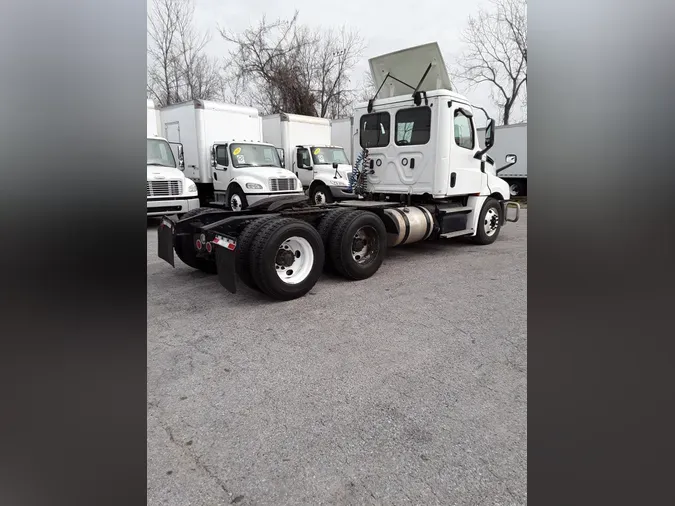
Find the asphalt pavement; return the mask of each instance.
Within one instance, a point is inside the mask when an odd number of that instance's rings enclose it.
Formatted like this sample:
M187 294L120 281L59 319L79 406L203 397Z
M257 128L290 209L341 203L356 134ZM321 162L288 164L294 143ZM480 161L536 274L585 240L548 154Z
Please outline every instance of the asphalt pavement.
M469 505L514 505L527 503L526 463L527 273L527 210L522 210L520 222L507 224L494 244L480 247L453 240L423 243L392 249L378 272L368 280L352 282L325 274L308 295L294 301L276 302L243 287L238 294L229 294L214 277L187 267L177 259L175 269L157 257L156 221L148 222L147 249L148 505Z

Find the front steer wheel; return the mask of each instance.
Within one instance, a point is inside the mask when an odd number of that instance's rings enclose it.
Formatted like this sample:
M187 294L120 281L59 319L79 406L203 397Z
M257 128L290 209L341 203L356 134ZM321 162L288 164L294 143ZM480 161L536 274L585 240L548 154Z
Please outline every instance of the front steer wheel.
M334 202L334 199L330 190L327 185L323 184L317 184L310 190L310 194L309 196L312 203L316 205L320 205Z
M476 244L485 245L493 243L499 235L503 221L502 216L502 207L496 199L489 197L486 200L481 210L477 225L476 235L469 240Z
M305 295L317 282L323 269L325 251L321 238L315 228L301 220L286 218L275 218L265 223L258 231L249 252L249 262L250 274L257 287L272 298L280 300L291 300Z

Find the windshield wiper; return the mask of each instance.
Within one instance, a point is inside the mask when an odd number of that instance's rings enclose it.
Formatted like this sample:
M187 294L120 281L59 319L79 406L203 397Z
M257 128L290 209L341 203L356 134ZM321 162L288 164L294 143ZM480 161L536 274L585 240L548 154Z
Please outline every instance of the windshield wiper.
M174 166L170 165L163 164L159 163L147 163L147 165L154 166L158 166L174 168Z

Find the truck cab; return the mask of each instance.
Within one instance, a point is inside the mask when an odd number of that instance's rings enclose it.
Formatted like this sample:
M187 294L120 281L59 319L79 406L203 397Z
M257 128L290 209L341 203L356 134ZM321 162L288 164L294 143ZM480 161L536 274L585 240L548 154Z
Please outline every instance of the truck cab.
M313 145L300 145L295 147L295 172L304 188L308 189L311 201L318 205L332 202L336 200L342 200L355 198L354 193L350 190L348 177L352 170L350 161L347 156L343 147L337 146Z
M291 172L284 169L277 149L274 145L267 143L231 141L227 142L215 142L211 149L211 163L215 200L234 210L241 210L262 199L274 196L291 194L303 195L303 188L299 179Z
M196 186L193 181L183 175L184 165L181 144L174 144L173 148L166 139L155 136L147 136L147 216L159 216L177 214L181 214L199 207L199 201Z
M494 142L494 120L490 120L485 132L485 146L480 147L474 116L474 109L465 97L453 91L441 53L436 42L376 57L369 61L372 75L378 90L376 97L355 107L354 118L356 142L365 156L361 188L367 187L367 193L391 196L409 196L415 200L467 200L472 207L472 199L484 199L490 196L503 202L510 197L508 184L488 168L487 152Z

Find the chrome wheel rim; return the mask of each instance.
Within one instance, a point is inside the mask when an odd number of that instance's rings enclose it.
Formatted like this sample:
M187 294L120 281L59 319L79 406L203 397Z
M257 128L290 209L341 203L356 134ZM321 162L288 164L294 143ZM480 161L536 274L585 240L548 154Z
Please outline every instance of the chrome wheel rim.
M323 191L319 190L315 192L314 199L315 204L320 205L326 203L326 197Z
M499 215L495 208L491 206L487 211L485 215L484 222L484 230L487 236L491 236L495 234L499 226Z
M242 208L242 202L240 197L236 194L235 194L231 196L230 201L230 206L232 210L237 211L241 210Z
M372 261L377 255L379 251L379 238L377 232L374 227L368 225L360 228L357 230L352 239L352 245L351 252L353 260L357 263L363 265Z
M275 260L275 269L278 276L284 283L291 284L297 284L303 282L309 275L314 264L314 252L312 247L308 241L303 237L293 236L283 241L278 250Z
M511 195L514 196L518 196L519 194L519 186L516 184L514 183L510 185L509 190Z

